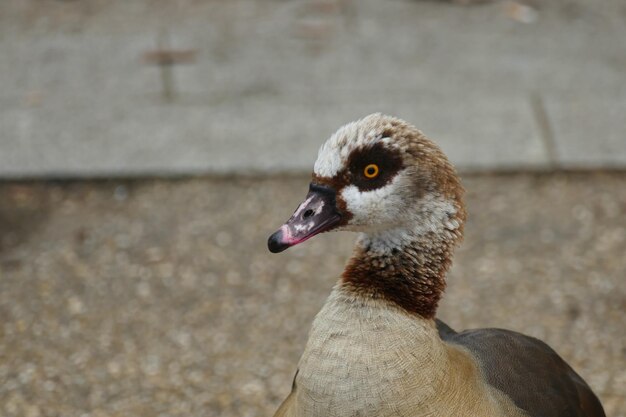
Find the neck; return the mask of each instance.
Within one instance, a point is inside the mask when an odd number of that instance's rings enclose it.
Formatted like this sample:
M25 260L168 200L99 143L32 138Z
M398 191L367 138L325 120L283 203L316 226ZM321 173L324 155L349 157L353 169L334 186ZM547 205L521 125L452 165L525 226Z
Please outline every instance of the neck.
M354 253L342 276L342 286L347 289L367 298L382 299L395 304L410 313L416 314L426 319L434 318L439 301L446 286L445 276L451 264L453 249L461 233L447 230L415 230L400 229L370 234L362 234L357 241Z

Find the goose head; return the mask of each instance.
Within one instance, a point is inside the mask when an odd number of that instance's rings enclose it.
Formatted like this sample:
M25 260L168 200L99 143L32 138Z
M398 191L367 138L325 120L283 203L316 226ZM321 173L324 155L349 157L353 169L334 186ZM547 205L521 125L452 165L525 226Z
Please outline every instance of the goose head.
M423 239L445 242L454 245L462 236L465 213L462 197L463 190L455 170L438 146L428 139L415 127L400 119L380 114L374 114L343 126L322 145L318 154L308 195L285 224L268 239L268 248L275 254L323 232L338 230L361 232L370 245L378 245L382 251L403 246L408 242Z

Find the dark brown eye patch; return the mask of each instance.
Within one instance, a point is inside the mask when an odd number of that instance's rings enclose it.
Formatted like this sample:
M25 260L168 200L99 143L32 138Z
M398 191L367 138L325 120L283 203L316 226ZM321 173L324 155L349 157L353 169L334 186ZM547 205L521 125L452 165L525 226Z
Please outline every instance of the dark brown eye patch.
M348 162L351 183L357 186L360 191L365 191L379 188L390 182L393 178L403 167L401 156L397 150L387 148L381 143L375 143L375 144L353 151L349 157ZM371 175L374 171L371 165L375 165L378 169L377 175Z

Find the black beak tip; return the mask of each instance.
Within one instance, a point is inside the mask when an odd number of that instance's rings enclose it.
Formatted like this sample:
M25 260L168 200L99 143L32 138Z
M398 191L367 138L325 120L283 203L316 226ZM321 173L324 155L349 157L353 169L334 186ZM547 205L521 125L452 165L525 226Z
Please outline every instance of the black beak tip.
M279 253L287 249L289 245L283 242L282 235L282 231L278 229L278 231L271 235L268 240L268 248L270 252L275 253Z

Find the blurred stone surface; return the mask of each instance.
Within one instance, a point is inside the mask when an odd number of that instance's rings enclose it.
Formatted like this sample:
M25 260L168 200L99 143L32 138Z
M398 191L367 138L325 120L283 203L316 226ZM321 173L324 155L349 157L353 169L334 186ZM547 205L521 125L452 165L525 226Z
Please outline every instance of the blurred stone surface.
M293 1L266 0L192 1L137 0L132 2L4 0L0 8L0 177L69 177L201 173L284 172L308 171L320 143L342 124L376 111L393 114L411 121L440 143L459 168L479 170L564 167L626 167L626 141L623 116L626 93L624 0L530 2L534 9L511 1L462 6L455 2L404 0L317 0ZM156 51L193 51L192 63L159 67L145 58ZM519 11L528 9L534 12L532 20Z
M270 416L287 393L312 320L342 270L355 236L347 234L326 234L276 256L266 250L266 237L288 218L307 191L308 177L195 179L169 181L0 183L0 413L3 417L206 416ZM493 326L516 330L544 339L580 372L602 399L610 417L626 417L625 322L626 174L469 176L465 181L470 216L464 244L458 252L439 315L456 329Z

